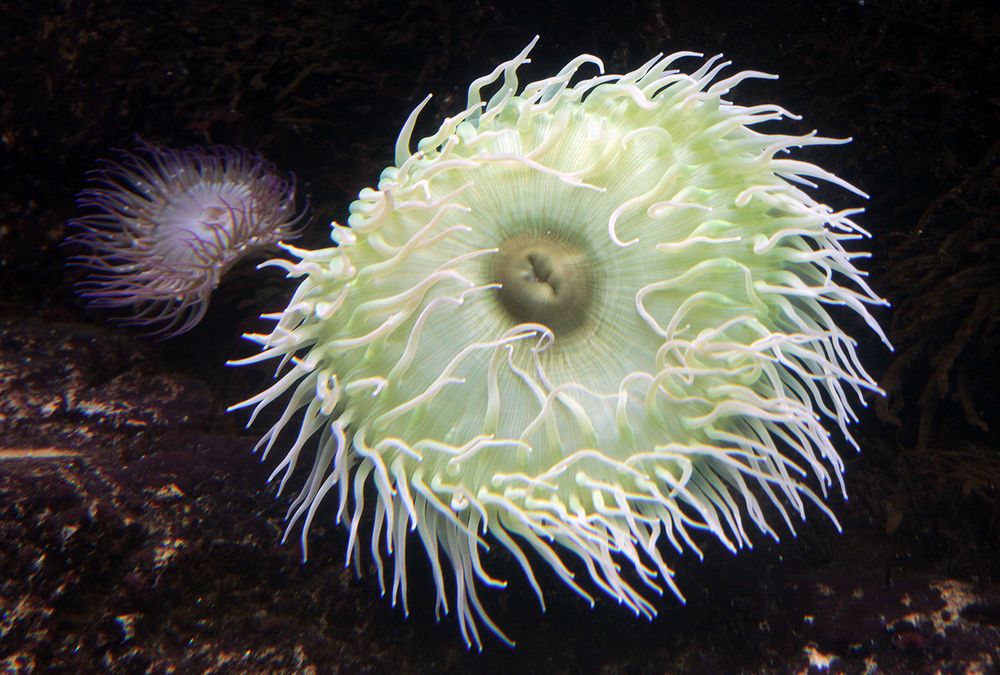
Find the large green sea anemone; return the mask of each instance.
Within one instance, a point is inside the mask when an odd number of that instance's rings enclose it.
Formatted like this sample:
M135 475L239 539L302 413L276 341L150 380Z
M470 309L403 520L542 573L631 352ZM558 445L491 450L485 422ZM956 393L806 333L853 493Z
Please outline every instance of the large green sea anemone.
M467 106L411 150L411 134L424 100L407 120L397 141L395 163L351 205L348 226L333 223L334 247L314 251L285 247L298 261L271 261L302 281L271 334L251 336L264 350L240 364L280 357L283 371L272 387L237 406L261 408L288 394L285 410L260 441L265 457L294 418L298 431L274 473L284 486L302 460L312 467L289 512L289 530L301 524L302 547L321 504L332 491L330 513L349 528L348 559L358 557L363 513L370 509L370 549L380 573L391 555L391 596L407 604L407 554L418 541L433 570L439 611L454 603L465 642L480 645L479 620L507 641L480 604L479 585L501 587L483 554L492 543L508 548L542 601L532 566L543 561L588 601L594 586L642 616L656 613L645 592L682 594L674 582L673 560L711 534L732 551L750 545L753 528L777 539L774 519L792 531L810 503L835 521L823 498L835 483L841 492L843 466L829 428L851 443L852 406L878 387L859 362L853 341L832 316L854 312L882 337L867 307L884 303L868 286L844 243L867 234L850 219L862 209L835 211L808 194L817 178L864 196L859 190L815 165L788 157L790 148L847 141L758 131L757 125L792 115L777 105L742 107L722 98L743 79L774 77L750 70L721 78L721 56L697 62L692 73L675 68L701 55L686 52L655 58L624 75L604 75L600 59L581 55L552 76L520 87L517 74L535 42L470 86ZM596 67L602 74L579 78L580 68Z

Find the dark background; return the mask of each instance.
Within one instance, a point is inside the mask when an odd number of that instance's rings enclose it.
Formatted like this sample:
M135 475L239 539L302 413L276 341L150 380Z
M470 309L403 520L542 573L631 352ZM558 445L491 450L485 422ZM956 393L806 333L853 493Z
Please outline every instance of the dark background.
M386 672L788 672L831 660L832 670L903 672L995 665L1000 657L1000 358L999 15L989 2L816 2L630 1L591 5L575 2L65 2L0 2L0 663L12 671L249 671ZM298 177L301 194L311 196L313 221L300 246L325 246L330 219L344 220L350 201L390 163L398 128L425 93L435 93L416 136L463 107L468 82L517 53L536 34L542 35L526 77L548 76L581 51L598 55L611 73L631 70L659 51L723 52L735 67L781 74L777 82L749 81L730 94L740 104L775 102L805 118L784 128L854 138L852 144L800 153L872 195L860 223L872 232L871 282L894 306L878 314L897 350L891 354L854 321L865 363L890 395L865 411L856 431L862 454L844 448L850 501L831 500L845 533L817 516L779 544L765 542L735 558L710 545L703 563L690 554L675 563L687 606L665 597L652 624L635 618L601 598L593 611L549 574L539 574L549 608L543 615L512 561L500 553L489 562L512 582L506 592L486 594L493 617L520 643L513 652L487 636L484 655L466 652L452 616L435 625L432 587L421 565L412 565L409 620L382 598L367 555L361 580L342 567L346 535L336 527L313 527L310 564L301 566L296 541L279 545L283 505L263 483L268 471L249 454L264 423L245 433L245 414L225 415L224 407L259 390L269 370L224 368L224 361L253 352L239 333L265 327L255 316L282 308L293 286L274 271L234 270L217 292L204 323L182 337L159 344L113 328L75 299L62 241L86 172L113 148L131 148L136 136L171 147L217 143L247 145ZM833 207L856 206L850 197L830 192Z

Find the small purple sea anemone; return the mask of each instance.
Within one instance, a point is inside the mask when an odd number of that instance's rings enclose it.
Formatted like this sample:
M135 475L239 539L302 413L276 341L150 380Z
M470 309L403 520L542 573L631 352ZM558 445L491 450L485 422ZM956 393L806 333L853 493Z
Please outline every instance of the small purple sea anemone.
M177 150L154 145L141 140L135 152L119 151L118 161L102 160L99 167L90 174L90 184L78 197L78 205L92 212L68 223L82 231L68 238L66 243L83 246L87 250L70 261L91 271L87 278L76 286L79 293L93 308L131 309L134 315L117 319L119 323L144 327L152 335L171 337L190 330L204 317L210 296L226 272L239 260L274 244L297 236L306 211L295 212L295 176L282 177L272 163L244 148L194 146Z

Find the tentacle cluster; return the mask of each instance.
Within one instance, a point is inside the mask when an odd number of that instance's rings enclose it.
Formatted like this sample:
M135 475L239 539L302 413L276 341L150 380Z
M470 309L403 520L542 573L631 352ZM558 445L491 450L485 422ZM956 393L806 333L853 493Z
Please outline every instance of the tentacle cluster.
M217 146L173 150L141 141L135 152L121 152L118 161L104 161L90 176L90 186L79 195L78 204L89 213L69 223L80 232L68 238L67 243L84 249L71 262L90 271L76 289L92 308L129 309L133 314L116 319L120 323L145 328L151 334L169 337L191 330L204 316L210 296L226 272L240 259L296 236L306 211L295 213L295 178L278 175L273 164L246 149Z
M770 519L779 518L791 532L810 502L836 522L823 499L844 471L827 426L835 422L844 438L865 391L879 391L830 312L854 311L885 339L867 307L884 303L869 287L845 244L866 234L851 218L861 210L833 211L803 191L821 179L863 196L860 191L817 166L785 156L792 147L846 142L820 137L761 133L755 126L792 115L776 105L742 107L721 98L743 79L770 76L750 70L723 78L721 56L706 60L688 74L672 67L698 54L659 55L628 74L608 76L595 56L579 56L553 76L520 87L517 75L532 45L470 86L467 107L411 150L411 134L423 101L402 128L393 165L351 205L348 227L333 223L334 248L311 251L284 246L294 260L271 260L301 283L271 334L251 336L264 350L238 364L281 358L280 376L270 388L234 407L262 408L286 396L285 410L260 441L265 457L291 423L299 430L273 474L284 486L317 435L319 444L304 487L289 509L288 533L300 525L304 551L310 525L329 492L336 496L335 518L349 527L349 559L360 547L362 513L373 508L370 549L381 575L385 553L393 557L391 595L406 607L406 548L414 531L433 569L440 612L454 602L465 642L480 645L479 621L507 640L482 607L477 587L505 585L487 573L483 553L493 541L510 550L542 602L531 558L543 559L576 593L592 598L577 572L638 615L656 614L643 589L681 596L667 552L695 551L706 532L734 551L751 543L751 527L778 538ZM513 283L502 262L512 240L525 252L515 274L549 304L528 319L502 293ZM574 286L570 302L563 299L561 283ZM577 73L587 65L600 71L587 79ZM449 567L455 592L446 591Z

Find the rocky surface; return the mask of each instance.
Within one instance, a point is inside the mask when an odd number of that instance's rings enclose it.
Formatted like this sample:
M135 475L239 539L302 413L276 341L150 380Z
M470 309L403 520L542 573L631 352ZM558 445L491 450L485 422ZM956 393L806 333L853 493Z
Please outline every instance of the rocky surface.
M344 533L319 527L312 537L312 560L303 566L296 545L280 545L282 507L263 486L267 473L250 455L254 440L223 414L224 405L198 377L161 370L156 349L94 326L25 321L0 322L0 380L4 388L0 450L0 662L8 672L469 672L508 672L517 667L555 672L720 672L736 670L912 672L934 663L965 672L987 672L1000 644L1000 595L996 590L900 564L895 544L859 526L840 538L821 525L794 539L734 559L711 549L714 559L683 573L689 601L687 608L665 599L661 618L646 624L603 605L595 613L543 575L550 609L542 615L528 589L519 583L497 602L497 617L521 643L513 652L493 642L482 656L464 650L449 619L439 627L430 622L432 592L426 570L417 569L412 585L414 616L406 620L378 597L372 569L360 580L343 565ZM493 565L516 579L512 561L496 556Z

